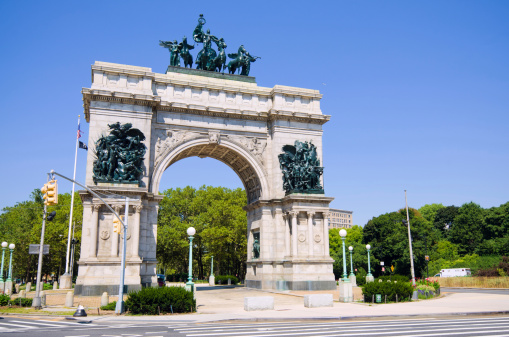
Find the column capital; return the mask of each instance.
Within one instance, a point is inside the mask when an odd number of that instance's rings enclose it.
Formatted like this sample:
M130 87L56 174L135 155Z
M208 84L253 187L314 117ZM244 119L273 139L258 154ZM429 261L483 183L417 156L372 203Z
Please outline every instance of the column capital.
M141 205L138 205L134 206L134 209L136 213L140 213L143 208L143 206Z
M92 210L93 212L97 212L101 209L102 205L100 204L93 204L92 206Z
M112 205L112 209L113 208L115 212L119 213L122 207L121 205Z
M315 214L315 211L307 211L307 214L308 218L312 218Z
M328 211L324 212L322 212L324 218L329 218L330 214L330 212Z
M297 211L292 211L288 212L288 215L292 217L297 217L297 216L299 212Z

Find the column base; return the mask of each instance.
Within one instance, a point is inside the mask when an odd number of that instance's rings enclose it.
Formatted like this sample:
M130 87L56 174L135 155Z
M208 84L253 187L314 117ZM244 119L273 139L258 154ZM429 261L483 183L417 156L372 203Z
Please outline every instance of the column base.
M60 282L60 289L72 289L72 278L71 274L67 273L66 273L62 275L61 275L59 280Z
M370 276L366 276L366 283L374 282L374 278L371 274Z
M213 275L212 274L209 278L209 286L215 286L215 276Z
M12 295L13 293L13 282L11 281L6 281L5 284L4 293L7 294Z
M351 283L353 287L356 287L357 286L356 281L356 276L352 274L349 277Z
M348 282L341 282L338 287L339 289L339 301L342 302L352 302L353 300L353 290L352 283Z

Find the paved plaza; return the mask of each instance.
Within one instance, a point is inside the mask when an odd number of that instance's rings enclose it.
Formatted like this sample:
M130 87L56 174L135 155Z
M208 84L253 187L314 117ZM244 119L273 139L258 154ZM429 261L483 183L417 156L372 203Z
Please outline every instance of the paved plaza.
M380 304L372 304L359 302L349 303L339 303L339 291L329 291L333 294L334 300L333 307L311 308L304 307L304 296L307 292L286 292L264 291L240 287L217 286L213 287L198 285L196 293L197 307L197 313L154 316L116 316L112 312L100 311L100 316L96 316L101 298L97 296L74 296L74 306L82 305L86 308L90 319L103 319L124 321L139 320L163 320L183 322L209 322L231 320L247 320L252 321L341 319L397 317L406 317L425 316L444 317L452 315L509 313L509 293L498 294L479 292L443 292L439 298L400 303ZM270 296L274 297L274 310L258 311L244 311L244 297ZM63 311L67 291L63 290L47 291L47 306L40 314L49 311ZM116 300L118 296L110 296L110 302ZM30 292L27 297L33 297L34 292ZM308 292L313 294L318 292Z

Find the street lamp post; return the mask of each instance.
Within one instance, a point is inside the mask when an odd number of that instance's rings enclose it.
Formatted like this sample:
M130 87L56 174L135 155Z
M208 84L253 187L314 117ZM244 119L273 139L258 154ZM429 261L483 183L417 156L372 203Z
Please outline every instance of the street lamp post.
M347 272L346 261L345 242L347 232L345 229L341 229L339 233L341 237L342 241L343 260L343 282L350 282L348 278Z
M348 248L350 253L351 271L350 276L355 276L355 275L353 271L353 260L352 258L353 246L349 246Z
M341 229L339 233L341 237L342 241L343 263L343 276L341 284L339 286L339 300L342 302L353 302L353 292L352 283L351 283L347 273L346 262L345 240L346 238L347 232L345 229Z
M195 235L196 231L194 227L189 227L187 230L187 235L188 233L190 243L189 248L189 268L188 281L186 284L186 289L189 291L194 292L194 284L192 281L192 247L193 235Z
M5 251L8 245L8 243L6 242L2 242L2 259L1 263L0 282L0 288L1 292L4 292L5 288L4 290L5 285L3 276L4 264L4 259Z
M7 247L9 247L10 253L9 269L8 273L8 277L5 283L5 289L6 293L8 290L9 294L12 294L13 285L12 278L12 255L16 244L12 243Z
M366 276L366 283L375 281L374 280L374 278L372 274L371 275L370 266L370 251L371 247L368 243L366 246L368 258L368 274Z
M349 246L348 248L350 253L351 271L350 275L349 276L350 281L352 284L352 286L357 286L356 283L356 277L353 270L353 260L352 256L353 250L353 246Z

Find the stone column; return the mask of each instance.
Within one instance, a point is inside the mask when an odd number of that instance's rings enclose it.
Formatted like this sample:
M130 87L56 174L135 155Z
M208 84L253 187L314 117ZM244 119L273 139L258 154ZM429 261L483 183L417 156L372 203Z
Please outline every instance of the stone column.
M133 225L131 233L132 241L132 256L136 258L140 257L139 256L139 247L140 225L140 219L141 211L143 207L140 205L134 207L135 212L134 217Z
M313 217L315 213L311 211L309 211L307 212L308 220L308 242L309 240L308 247L308 252L309 256L313 256L314 255L313 246Z
M323 232L324 250L324 254L325 256L329 256L329 239L328 218L330 213L328 212L323 212L323 226L324 224Z
M117 257L118 256L119 238L120 235L118 233L112 232L111 238L112 238L111 252L111 256L113 257ZM112 207L116 213L120 215L121 207L120 205L115 205ZM115 217L114 214L113 217Z
M96 204L91 206L92 212L92 217L90 243L90 257L96 257L97 255L98 232L98 226L99 212L102 205L98 204Z
M285 227L285 256L290 256L290 226L289 221L291 218L292 217L288 215L290 214L283 214L284 223Z
M298 241L297 234L297 220L298 212L296 211L291 211L293 212L289 212L290 218L291 216L292 231L291 236L292 234L292 256L296 258L298 253L297 248Z

